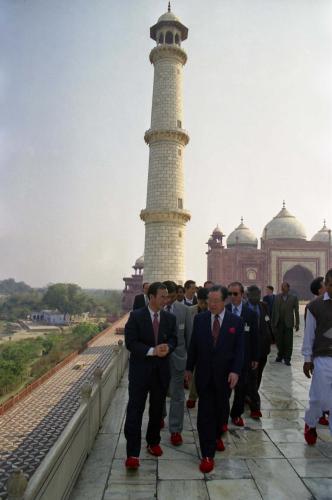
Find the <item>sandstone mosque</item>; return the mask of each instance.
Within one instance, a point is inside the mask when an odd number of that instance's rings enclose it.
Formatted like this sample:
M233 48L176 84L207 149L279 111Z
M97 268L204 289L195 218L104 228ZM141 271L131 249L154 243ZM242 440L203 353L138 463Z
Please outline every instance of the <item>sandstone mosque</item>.
M185 276L184 251L185 225L190 219L190 213L185 209L183 160L185 147L189 141L189 134L183 127L183 108L182 89L183 67L187 60L187 56L181 45L188 35L188 30L172 12L169 4L167 10L150 29L150 37L157 43L150 53L150 61L154 66L154 77L150 128L145 133L144 139L150 149L146 206L139 215L145 224L145 241L144 256L139 257L133 266L134 274L124 278L123 308L126 312L131 309L134 296L142 291L142 283L170 279L180 284L187 278L196 279ZM331 230L326 227L325 220L322 228L308 241L304 225L288 211L284 202L282 208L264 228L259 243L258 239L242 219L239 225L227 237L217 225L207 242L207 278L213 282L227 284L235 279L247 286L255 283L264 290L266 285L272 285L278 291L283 280L289 281L293 292L301 299L312 298L307 285L314 277L325 274L332 264Z

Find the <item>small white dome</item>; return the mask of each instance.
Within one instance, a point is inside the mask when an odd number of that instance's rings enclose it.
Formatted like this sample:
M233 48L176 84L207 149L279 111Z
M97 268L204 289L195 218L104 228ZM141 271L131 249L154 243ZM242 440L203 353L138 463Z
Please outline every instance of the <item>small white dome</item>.
M301 222L286 209L284 201L282 210L267 224L263 230L262 238L267 240L278 239L295 239L306 240L306 233L304 227Z
M169 12L164 13L163 15L159 17L158 22L158 23L163 21L166 22L175 21L180 22L179 18L178 17L174 15L174 13L169 11Z
M218 237L224 236L223 232L222 231L218 225L217 225L214 230L213 229L212 235L217 237L220 236Z
M311 239L311 241L324 242L329 242L330 240L330 232L331 230L326 226L326 222L324 219L324 223L323 226Z
M142 255L142 256L138 258L135 262L135 266L134 267L141 269L145 268L144 267L144 255Z
M258 241L255 235L243 222L243 218L241 218L241 222L239 226L232 232L230 234L227 239L227 248L238 246L247 247L253 247L257 249Z

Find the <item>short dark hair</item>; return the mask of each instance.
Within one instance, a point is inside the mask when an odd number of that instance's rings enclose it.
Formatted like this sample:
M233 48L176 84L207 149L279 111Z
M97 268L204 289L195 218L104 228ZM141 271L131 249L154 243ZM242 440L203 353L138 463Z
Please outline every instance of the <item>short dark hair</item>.
M210 280L208 280L204 282L203 286L206 287L207 284L211 284L212 287L214 284L214 282Z
M290 290L290 284L286 281L284 281L281 283L287 285L287 286Z
M209 289L207 290L209 295L210 292L220 292L222 297L223 301L225 301L228 295L228 291L226 287L221 285L214 285Z
M210 289L204 288L203 287L199 289L197 293L197 299L200 300L207 300Z
M241 282L235 281L231 283L228 286L229 289L232 286L237 286L239 287L242 294L244 293L244 288Z
M159 289L166 290L167 290L167 288L163 283L159 282L152 282L154 283L150 284L148 291L148 297L150 298L151 294L153 296L156 296Z
M325 276L325 284L327 284L330 279L332 279L332 268L328 270Z
M189 289L191 285L195 285L196 283L195 281L191 280L187 280L184 284L184 289Z
M310 291L311 291L313 295L318 296L320 288L322 287L324 282L324 278L323 276L319 276L312 281L310 287Z
M259 293L261 292L260 288L256 285L252 285L248 287L247 290L248 293L255 292L259 292Z
M176 292L177 292L177 286L175 282L173 281L167 280L163 282L163 285L165 285L169 294Z
M184 291L184 287L182 285L178 285L177 284L176 289L177 294L179 290L182 289L183 293Z
M143 282L142 287L144 290L144 286L150 283L148 282Z
M273 292L274 291L274 287L270 285L267 286L265 287Z

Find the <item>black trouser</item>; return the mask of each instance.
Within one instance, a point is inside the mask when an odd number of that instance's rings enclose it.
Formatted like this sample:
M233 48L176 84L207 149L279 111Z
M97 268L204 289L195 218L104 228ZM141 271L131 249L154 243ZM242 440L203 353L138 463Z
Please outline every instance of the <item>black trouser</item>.
M127 456L139 457L141 446L141 433L142 419L148 393L150 394L149 401L149 419L146 436L147 445L156 445L160 443L160 424L162 417L163 406L165 401L167 389L161 383L158 369L154 367L148 381L144 383L140 377L132 377L129 381L129 399L127 407L127 411L124 431L127 442Z
M259 393L259 388L261 383L262 375L265 366L267 361L267 355L259 360L257 369L253 370L249 370L248 373L246 388L246 395L250 400L249 404L251 411L255 411L260 410L261 406L261 401Z
M215 454L216 444L216 440L220 434L220 423L222 420L225 409L225 406L229 400L229 393L227 381L227 376L223 381L218 382L218 388L212 380L205 390L199 393L197 422L197 426L199 437L201 453L202 457L208 457L213 458Z
M230 412L231 418L240 417L244 412L245 401L247 385L249 373L250 368L245 368L247 369L242 370L241 374L237 383L234 390L234 398L232 407ZM228 420L228 415L227 417L226 423Z
M276 342L278 350L278 358L284 358L284 360L291 360L292 353L293 349L293 328L286 327L286 326L283 322L279 323L275 332Z

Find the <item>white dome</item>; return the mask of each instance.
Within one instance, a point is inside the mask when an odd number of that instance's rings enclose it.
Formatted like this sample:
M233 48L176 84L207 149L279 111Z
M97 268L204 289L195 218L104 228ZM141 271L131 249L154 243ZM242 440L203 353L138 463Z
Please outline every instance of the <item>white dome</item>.
M241 222L239 226L232 232L230 234L227 239L227 248L230 248L236 246L248 247L252 247L257 248L258 242L257 238L251 230L251 229L246 226L243 222L243 218L241 218Z
M324 224L322 228L312 237L311 241L324 242L329 242L330 240L330 229L326 227L326 223L324 219Z
M265 226L263 231L262 238L267 240L276 239L295 239L306 240L306 233L304 227L301 222L298 221L286 208L284 202L282 210Z
M218 224L214 230L213 229L212 235L217 236L224 236L223 232L222 231L219 227Z
M144 255L142 255L142 256L138 258L135 262L134 268L135 267L140 269L144 268Z
M175 21L180 22L179 18L178 17L174 15L174 13L169 11L169 12L164 13L163 15L159 17L158 22L158 23L163 21L166 22Z

